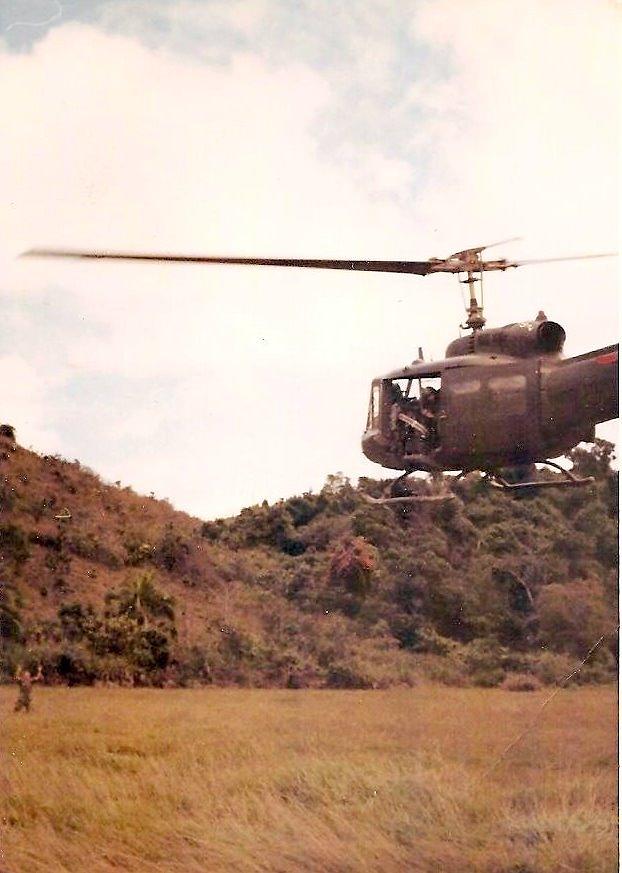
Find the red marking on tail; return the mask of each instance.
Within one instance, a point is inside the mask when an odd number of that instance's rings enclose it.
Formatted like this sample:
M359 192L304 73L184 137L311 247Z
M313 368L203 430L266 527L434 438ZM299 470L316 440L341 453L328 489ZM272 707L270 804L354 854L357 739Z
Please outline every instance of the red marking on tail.
M596 358L596 363L603 365L613 364L617 362L618 358L618 352L614 351L600 356Z

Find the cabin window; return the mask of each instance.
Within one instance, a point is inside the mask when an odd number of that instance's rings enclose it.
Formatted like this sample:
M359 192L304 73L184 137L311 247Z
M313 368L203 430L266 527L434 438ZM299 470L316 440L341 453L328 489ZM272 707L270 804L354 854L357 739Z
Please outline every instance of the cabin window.
M477 393L481 387L481 382L477 379L470 379L457 383L451 387L451 390L454 395L465 395Z
M517 415L526 413L526 387L527 381L525 375L516 375L491 378L488 383L489 392L494 405L498 407L499 414L508 415L506 414Z

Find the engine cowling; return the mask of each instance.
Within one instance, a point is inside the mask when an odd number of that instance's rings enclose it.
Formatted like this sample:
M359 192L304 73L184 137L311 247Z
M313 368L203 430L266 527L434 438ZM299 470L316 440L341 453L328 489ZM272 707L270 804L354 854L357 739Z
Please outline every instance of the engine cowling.
M543 318L539 318L533 321L509 324L503 327L474 331L471 335L454 340L447 348L445 357L453 357L470 354L499 354L517 357L527 357L541 355L558 355L562 352L566 336L564 328L556 322Z

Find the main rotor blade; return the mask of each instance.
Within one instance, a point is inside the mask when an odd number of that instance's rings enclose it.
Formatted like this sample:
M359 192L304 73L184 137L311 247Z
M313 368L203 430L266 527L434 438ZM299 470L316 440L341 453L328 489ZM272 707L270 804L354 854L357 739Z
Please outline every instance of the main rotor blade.
M107 251L86 251L43 249L34 249L24 253L24 256L116 260L220 264L269 266L280 267L297 267L321 269L364 271L388 273L403 273L421 275L427 275L430 271L430 261L391 261L308 259L213 257L194 255L135 253Z
M618 257L617 251L612 253L589 254L578 256L569 256L549 258L533 259L508 262L508 267L514 267L531 264L579 260L600 258L613 257Z
M514 242L521 241L524 237L513 237L487 244L481 248L482 250L501 245L508 243L512 243Z
M505 244L519 241L523 239L522 237L513 237L515 238L510 238L483 245L478 247L474 247L454 253L451 257L456 257L467 254L472 253L478 254L489 248Z

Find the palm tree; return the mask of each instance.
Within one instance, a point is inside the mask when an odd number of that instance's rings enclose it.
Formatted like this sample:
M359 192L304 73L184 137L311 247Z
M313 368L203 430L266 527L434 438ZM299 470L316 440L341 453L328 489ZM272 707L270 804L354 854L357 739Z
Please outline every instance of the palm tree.
M116 602L116 614L134 618L141 624L147 625L150 619L165 619L171 621L175 620L174 599L170 596L160 591L155 584L153 572L144 572L127 581L118 592L112 592L107 598L109 602Z

